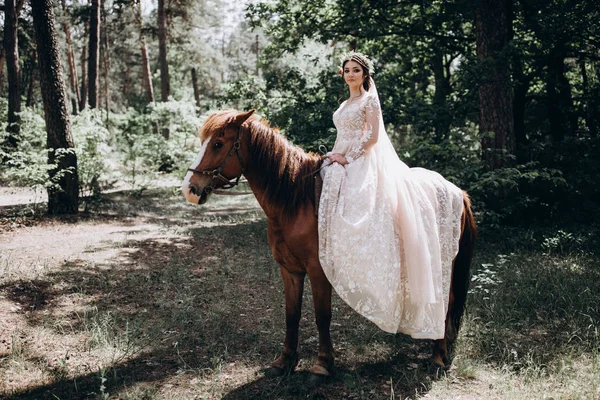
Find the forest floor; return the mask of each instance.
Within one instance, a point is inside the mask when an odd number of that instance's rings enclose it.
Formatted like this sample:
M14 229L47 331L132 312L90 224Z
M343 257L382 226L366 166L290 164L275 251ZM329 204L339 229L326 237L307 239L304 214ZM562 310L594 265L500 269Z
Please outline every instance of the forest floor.
M266 241L266 220L256 201L247 197L214 197L203 207L186 204L177 188L161 187L138 192L119 191L107 194L80 216L59 218L38 216L22 191L0 192L0 399L377 399L600 399L600 263L597 225L558 230L482 229L473 265L473 280L466 314L450 371L433 368L428 361L432 343L385 333L355 313L334 295L332 335L336 352L336 374L320 388L307 388L308 369L316 358L317 336L309 284L306 289L301 329L301 359L297 372L283 378L266 379L263 371L280 353L285 332L282 282Z

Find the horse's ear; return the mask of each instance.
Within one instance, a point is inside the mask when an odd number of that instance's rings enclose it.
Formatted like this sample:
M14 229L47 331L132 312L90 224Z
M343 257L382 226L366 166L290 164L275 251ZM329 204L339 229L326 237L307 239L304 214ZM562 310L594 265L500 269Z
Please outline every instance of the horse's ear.
M255 111L254 109L247 112L242 112L230 118L229 122L227 123L232 124L236 126L241 126Z

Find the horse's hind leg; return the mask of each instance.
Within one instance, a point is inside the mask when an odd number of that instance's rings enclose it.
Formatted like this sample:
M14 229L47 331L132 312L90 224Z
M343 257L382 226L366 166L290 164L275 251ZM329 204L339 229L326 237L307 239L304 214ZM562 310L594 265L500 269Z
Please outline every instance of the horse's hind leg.
M445 338L435 341L432 362L436 365L442 367L448 367L452 359L449 355L452 351L452 347L457 337L465 307L470 280L470 266L473 254L474 245L477 234L477 227L470 206L470 201L466 193L464 193L464 209L461 221L461 236L459 244L459 250L454 260L452 268L451 285L449 296L448 310L445 323Z
M454 304L454 295L451 287L447 313L445 323L445 335L443 339L439 339L434 341L433 355L431 361L436 367L443 368L449 367L451 361L449 355L448 347L453 343L457 336L457 332L452 319L452 308Z
M286 319L286 334L283 351L279 358L271 364L271 369L268 374L270 376L280 376L293 371L297 365L299 360L298 341L299 322L301 317L301 308L305 274L293 274L283 267L281 267L281 273L284 284Z

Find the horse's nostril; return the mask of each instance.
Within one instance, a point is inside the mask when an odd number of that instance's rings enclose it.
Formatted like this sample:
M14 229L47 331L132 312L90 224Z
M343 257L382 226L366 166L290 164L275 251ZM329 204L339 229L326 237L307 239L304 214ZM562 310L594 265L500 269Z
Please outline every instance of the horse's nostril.
M189 184L189 190L191 194L198 196L200 195L200 191L198 187L192 184Z

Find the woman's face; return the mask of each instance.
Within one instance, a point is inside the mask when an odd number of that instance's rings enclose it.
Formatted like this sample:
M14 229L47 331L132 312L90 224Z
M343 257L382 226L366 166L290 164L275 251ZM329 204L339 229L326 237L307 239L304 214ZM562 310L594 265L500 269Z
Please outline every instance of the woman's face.
M357 62L353 61L349 61L345 63L343 71L343 75L346 83L351 87L355 86L362 85L364 78L364 73L362 68Z

